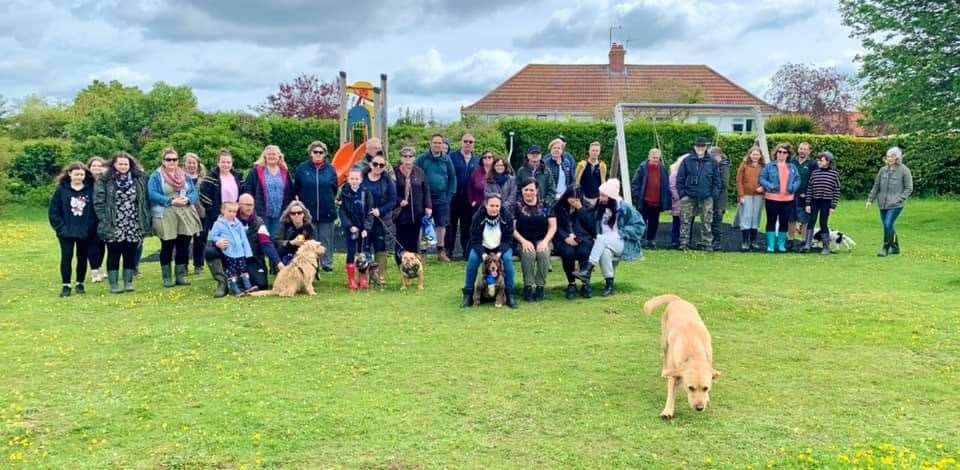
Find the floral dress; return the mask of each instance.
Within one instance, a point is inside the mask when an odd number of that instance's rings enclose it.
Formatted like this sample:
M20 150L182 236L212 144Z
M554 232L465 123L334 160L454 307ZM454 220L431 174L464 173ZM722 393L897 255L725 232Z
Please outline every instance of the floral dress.
M138 243L142 241L143 237L143 233L139 223L137 201L137 192L136 185L130 184L124 189L118 184L116 194L116 230L113 239L108 242L127 242Z

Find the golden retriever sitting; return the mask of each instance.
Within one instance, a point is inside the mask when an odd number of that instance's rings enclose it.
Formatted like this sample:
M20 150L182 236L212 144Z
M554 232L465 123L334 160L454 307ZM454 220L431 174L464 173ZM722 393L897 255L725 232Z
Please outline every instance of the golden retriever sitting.
M712 381L720 376L720 372L713 368L711 337L695 306L675 295L670 294L652 298L644 304L644 311L649 316L660 306L666 304L666 310L662 317L662 346L664 353L662 376L667 379L667 400L661 415L662 419L672 419L675 413L676 387L682 383L686 392L689 405L698 412L705 410L708 404Z
M503 263L499 253L483 254L483 259L482 270L476 281L473 297L473 302L475 306L479 306L484 300L493 300L497 308L502 307L506 299L506 292L504 276Z
M423 264L416 253L405 251L401 256L400 270L401 274L401 290L407 289L416 279L418 284L417 289L421 291L424 287L424 268Z
M276 295L283 297L290 297L302 291L311 296L317 295L312 285L318 269L320 259L325 252L324 246L318 242L310 239L300 246L290 264L283 269L277 274L272 290L266 290L254 292L249 295L260 296Z

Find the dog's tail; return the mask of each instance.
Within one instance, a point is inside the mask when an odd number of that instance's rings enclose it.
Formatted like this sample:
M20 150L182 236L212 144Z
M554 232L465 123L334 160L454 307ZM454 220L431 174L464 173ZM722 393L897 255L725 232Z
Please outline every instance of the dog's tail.
M246 295L253 296L267 296L276 295L274 291L271 289L267 290L260 290L249 293Z
M672 294L666 294L649 299L644 305L644 310L647 316L652 315L656 309L662 305L668 304L672 302L678 300L682 300L679 296Z

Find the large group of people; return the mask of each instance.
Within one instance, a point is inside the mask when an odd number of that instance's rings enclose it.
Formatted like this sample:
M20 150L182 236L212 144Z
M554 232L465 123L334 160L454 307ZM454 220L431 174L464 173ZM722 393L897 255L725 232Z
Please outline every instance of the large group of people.
M460 148L451 152L443 135L432 135L427 151L418 156L413 146L400 149L398 165L391 167L378 138L366 142L367 153L339 186L326 143L314 141L306 149L309 158L291 171L279 147L268 145L245 176L236 168L230 150L221 150L214 169L208 172L195 154L180 155L173 147L162 150L157 168L149 173L128 152L67 165L49 207L49 220L61 244L61 297L83 293L88 264L95 283L106 279L111 293L133 292L145 236L159 237L162 285L168 289L187 284L191 257L197 274L206 266L217 285L213 296L240 295L269 287L268 276L286 268L306 240L317 240L328 249L319 263L322 272L334 271L333 254L338 237L345 243L347 285L353 289L362 287L356 260L360 253L377 265L378 284L386 283L390 253L399 267L403 253L412 252L425 261L421 235L425 222L435 227L437 260L449 263L459 249L466 268L462 307L473 306L477 272L486 256L498 255L503 264L507 306L516 308L514 258L519 258L522 277L521 297L528 303L545 300L552 257L559 256L566 281L565 298L592 298L591 277L596 266L604 278L603 296L613 295L618 262L643 258L643 250L655 249L661 213L672 213L671 248L682 250L696 249L695 227L699 227L699 248L707 252L720 250L731 160L705 138L697 138L691 150L668 165L660 149L651 148L629 184L635 205L623 201L620 181L609 176L599 141L589 144L584 159L577 163L562 136L549 142L547 157L537 144L529 147L516 173L507 158L490 151L476 152L474 135L463 134ZM829 219L837 208L841 189L835 156L826 150L815 155L809 143L800 143L794 156L791 144L778 144L768 164L760 147L750 148L735 171L737 201L735 223L741 234L741 251L759 251L760 210L766 210L766 252L809 251L814 240L821 240L823 254L829 254ZM912 191L912 178L898 147L887 151L886 165L878 172L866 206L878 204L885 237L879 257L900 253L895 223Z

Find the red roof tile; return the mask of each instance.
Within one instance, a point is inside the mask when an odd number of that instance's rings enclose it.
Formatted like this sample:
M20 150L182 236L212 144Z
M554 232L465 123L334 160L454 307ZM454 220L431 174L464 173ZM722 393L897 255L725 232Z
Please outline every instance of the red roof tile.
M522 113L547 112L592 113L600 106L613 103L618 97L642 95L651 84L666 80L681 82L702 88L705 94L705 104L740 104L761 106L764 112L773 113L778 112L775 108L705 65L626 65L626 74L618 74L611 72L607 64L591 65L563 65L529 64L477 102L463 109L464 113Z

